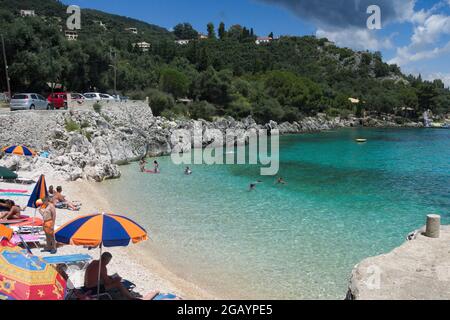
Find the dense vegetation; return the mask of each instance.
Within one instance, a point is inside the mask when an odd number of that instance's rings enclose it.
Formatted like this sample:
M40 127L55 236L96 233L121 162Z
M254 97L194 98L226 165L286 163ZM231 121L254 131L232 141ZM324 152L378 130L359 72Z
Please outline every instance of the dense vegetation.
M418 77L403 75L397 66L383 63L381 53L355 52L346 48L339 48L325 39L310 37L283 37L264 45L255 45L256 36L252 28L207 24L208 39L199 39L197 31L188 23L178 24L172 33L162 28L132 19L90 10L82 10L82 27L78 41L67 41L64 36L67 7L55 0L0 0L0 32L4 34L13 91L37 91L45 93L50 90L47 83L62 83L68 90L82 92L93 90L112 92L114 76L112 65L117 64L117 91L134 98L149 98L155 113L171 117L183 116L210 119L216 116L229 115L239 118L251 115L258 121L291 121L319 112L337 115L360 114L363 110L390 113L409 107L417 114L426 109L439 113L450 112L450 93L441 81L427 82ZM150 52L143 52L132 44L143 41L151 43ZM20 17L20 9L34 9L38 17ZM0 69L0 90L6 88L3 69ZM177 103L179 98L189 98L195 102L185 105ZM175 44L176 39L192 39L188 45ZM361 99L359 104L350 104L349 97ZM137 35L125 30L131 27L139 29ZM106 25L106 29L100 25L99 21Z

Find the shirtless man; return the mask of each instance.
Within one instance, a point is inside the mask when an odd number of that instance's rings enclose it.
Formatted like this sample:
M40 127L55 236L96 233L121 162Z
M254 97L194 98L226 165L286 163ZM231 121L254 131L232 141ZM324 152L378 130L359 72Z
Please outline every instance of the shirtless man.
M86 269L84 286L86 290L96 294L98 290L98 285L99 267L100 269L100 293L105 292L111 289L115 289L119 290L122 295L127 299L132 300L136 300L131 294L122 284L122 278L118 276L108 276L107 266L112 259L112 255L108 252L104 252L101 257L101 268L99 265L99 260L92 261Z
M38 209L43 218L44 223L43 228L45 233L47 244L46 248L44 248L43 252L49 252L52 254L56 254L57 250L56 249L56 243L54 234L54 230L56 219L56 209L53 203L47 198L43 200L43 205Z
M5 204L6 204L6 208L10 211L4 212L4 213L0 215L0 220L6 219L7 220L20 219L21 213L21 209L20 207L15 205L14 201L10 200L7 200Z
M62 194L62 187L60 186L59 185L56 189L56 193L54 194L52 202L56 206L61 203L67 205L68 209L72 210L73 211L79 211L79 208L77 207L72 203L67 200Z

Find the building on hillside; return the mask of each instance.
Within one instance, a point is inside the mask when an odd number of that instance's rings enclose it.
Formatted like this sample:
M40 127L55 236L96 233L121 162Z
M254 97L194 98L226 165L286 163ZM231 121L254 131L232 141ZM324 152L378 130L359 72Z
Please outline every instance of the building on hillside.
M129 28L126 28L125 30L134 34L138 34L138 29L133 27Z
M33 10L20 10L20 15L23 17L32 17L36 16L35 11Z
M148 52L150 50L151 46L151 44L146 42L138 42L140 43L135 43L134 42L133 47L138 47L143 52Z
M353 104L359 104L360 102L360 100L355 98L350 97L348 100Z
M179 45L188 45L190 41L191 40L184 39L180 39L182 40L175 40L175 43Z
M66 30L65 32L65 36L67 40L72 41L76 41L78 38L78 33L76 31L72 30Z
M209 38L208 36L202 33L199 33L198 39L199 38L201 40L205 40Z
M270 44L272 42L273 38L271 37L258 37L255 42L257 45L266 44Z
M176 102L182 104L187 105L193 103L193 100L188 98L180 98L176 100Z

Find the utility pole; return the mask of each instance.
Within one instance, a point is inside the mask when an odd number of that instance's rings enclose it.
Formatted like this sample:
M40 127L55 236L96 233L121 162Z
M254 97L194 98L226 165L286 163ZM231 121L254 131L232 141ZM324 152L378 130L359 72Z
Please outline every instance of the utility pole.
M11 99L11 93L10 80L9 76L7 60L5 46L3 34L1 34L2 48L4 61L5 69L5 73L6 77L8 94L8 98Z

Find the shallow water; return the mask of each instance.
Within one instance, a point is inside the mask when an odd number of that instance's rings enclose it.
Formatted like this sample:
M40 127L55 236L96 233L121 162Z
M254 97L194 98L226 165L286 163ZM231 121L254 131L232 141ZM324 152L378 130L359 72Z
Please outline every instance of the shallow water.
M428 213L440 213L444 223L450 223L450 130L401 129L397 130L367 129L345 129L340 131L280 137L281 175L289 184L282 186L275 185L273 177L259 177L259 166L241 165L193 165L193 176L184 176L183 167L174 165L169 157L159 158L163 174L149 175L139 173L137 163L122 168L123 178L99 185L117 210L132 216L149 230L152 240L148 245L148 253L156 256L166 267L177 275L200 286L223 298L320 299L341 299L345 297L349 277L353 266L364 258L387 252L401 244L409 232L422 226ZM254 192L248 192L248 184L258 178L263 181ZM366 144L356 144L354 138L368 138Z

